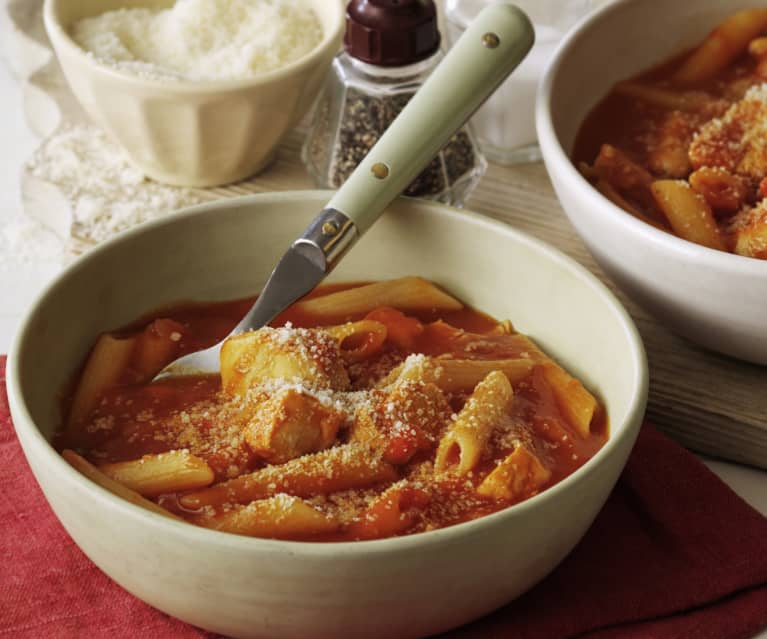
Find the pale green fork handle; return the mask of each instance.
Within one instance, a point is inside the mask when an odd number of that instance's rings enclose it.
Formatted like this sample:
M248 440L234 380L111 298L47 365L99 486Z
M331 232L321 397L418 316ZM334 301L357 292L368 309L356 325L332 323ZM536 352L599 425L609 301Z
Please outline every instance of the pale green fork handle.
M391 201L406 189L440 149L522 60L534 43L534 30L527 16L512 4L497 3L482 10L396 119L326 206L341 212L354 221L360 234L367 230Z

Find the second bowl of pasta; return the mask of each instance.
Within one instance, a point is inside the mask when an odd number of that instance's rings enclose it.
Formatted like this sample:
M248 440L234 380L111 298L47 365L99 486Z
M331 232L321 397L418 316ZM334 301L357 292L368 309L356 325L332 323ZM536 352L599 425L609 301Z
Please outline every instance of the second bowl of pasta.
M537 127L546 166L566 213L600 265L630 297L677 333L715 351L760 364L767 364L767 335L762 327L767 297L767 219L763 189L767 170L758 142L767 68L760 57L767 51L767 12L758 1L745 1L736 5L720 0L672 4L658 0L620 0L595 13L570 34L549 67L538 98Z
M328 285L292 307L270 326L226 340L222 352L220 376L151 381L169 359L219 340L242 315L282 251L329 198L327 192L266 194L206 205L130 232L93 250L55 282L31 310L8 361L8 386L14 421L30 465L59 519L90 558L119 584L157 608L193 624L233 637L421 637L455 627L502 605L542 579L577 544L606 499L627 458L642 419L647 393L646 362L636 328L610 292L585 270L557 252L498 223L434 203L396 201L334 272ZM506 257L492 262L480 258L488 250Z

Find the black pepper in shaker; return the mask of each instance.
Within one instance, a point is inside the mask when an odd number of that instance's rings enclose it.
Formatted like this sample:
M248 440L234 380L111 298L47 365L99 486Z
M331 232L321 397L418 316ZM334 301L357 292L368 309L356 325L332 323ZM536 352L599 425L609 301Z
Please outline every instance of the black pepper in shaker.
M312 124L303 149L303 159L318 186L335 189L344 182L405 106L441 59L440 36L437 26L437 10L432 0L351 0L346 11L345 50L336 57L316 106ZM406 195L425 197L460 206L484 172L486 164L469 129L465 127L457 132L405 191Z

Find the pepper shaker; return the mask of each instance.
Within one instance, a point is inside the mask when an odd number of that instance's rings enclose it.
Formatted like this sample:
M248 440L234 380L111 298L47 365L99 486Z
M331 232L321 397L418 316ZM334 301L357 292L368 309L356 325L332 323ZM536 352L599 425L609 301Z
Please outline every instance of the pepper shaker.
M347 6L344 50L335 59L317 103L311 127L304 145L302 157L317 185L326 188L338 188L348 177L407 103L442 58L436 8L432 0L352 0ZM483 174L487 166L469 129L464 127L453 136L427 167L404 191L405 195L435 199L459 207Z

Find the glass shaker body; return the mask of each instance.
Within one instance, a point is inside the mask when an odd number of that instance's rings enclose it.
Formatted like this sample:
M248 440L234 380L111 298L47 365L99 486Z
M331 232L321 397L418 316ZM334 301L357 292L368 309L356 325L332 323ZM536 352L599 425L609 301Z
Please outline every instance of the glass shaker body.
M337 189L349 176L409 101L442 57L442 53L438 52L424 60L403 66L387 67L368 64L343 53L336 57L315 108L312 125L303 148L303 160L318 186ZM454 205L460 206L483 174L486 164L470 131L464 128L457 132L405 191L405 195L430 198Z
M540 160L541 156L537 143L534 114L537 89L545 68L566 31L591 8L591 0L514 0L514 4L527 13L535 27L535 44L527 57L472 118L471 123L482 151L489 160L502 164L513 164ZM455 42L469 23L484 6L491 4L493 0L446 0L445 9L447 39L451 45Z

